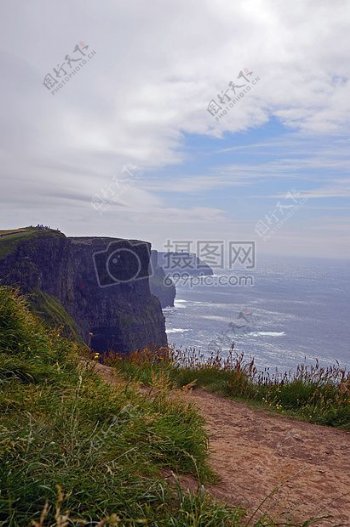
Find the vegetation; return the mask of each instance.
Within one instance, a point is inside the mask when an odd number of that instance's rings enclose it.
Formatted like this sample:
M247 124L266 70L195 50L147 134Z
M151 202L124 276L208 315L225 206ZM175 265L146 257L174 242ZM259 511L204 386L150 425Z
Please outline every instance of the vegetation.
M318 362L311 366L301 365L293 372L281 374L277 372L271 375L268 370L259 373L253 361L246 362L242 354L231 351L225 359L218 354L206 359L198 355L195 349L183 350L164 349L155 354L153 350L133 354L127 358L110 356L107 361L132 380L136 380L146 385L151 384L154 377L161 374L167 377L169 382L178 387L186 386L201 387L228 397L242 399L260 404L269 409L300 418L314 423L339 427L350 430L350 373L341 368L336 364L327 368L321 367Z
M153 381L157 388L148 398L132 385L121 381L113 388L102 382L89 361L81 358L78 345L61 337L57 330L47 330L41 321L29 311L25 300L10 288L0 287L0 525L14 527L30 526L107 525L130 526L144 525L181 527L228 526L232 527L273 525L265 519L247 519L241 510L234 510L213 502L200 485L213 477L206 463L207 439L202 427L202 421L193 408L166 397L168 379L160 373ZM199 490L193 493L183 491L175 476L168 482L164 478L164 473L189 474L198 479Z
M72 338L80 342L80 338L77 326L75 322L65 309L58 299L38 289L37 289L28 295L28 300L32 311L38 316L51 328L60 328L64 337Z
M57 230L53 230L47 227L40 225L36 227L31 226L29 227L16 229L6 230L0 230L0 258L4 258L6 256L10 253L14 251L19 243L32 239L33 237L46 236L49 234L51 236L63 237L64 236L61 232Z

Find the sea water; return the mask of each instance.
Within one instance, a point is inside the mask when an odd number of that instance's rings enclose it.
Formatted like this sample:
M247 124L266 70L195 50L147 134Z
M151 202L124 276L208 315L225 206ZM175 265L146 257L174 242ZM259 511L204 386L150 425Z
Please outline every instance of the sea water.
M276 368L280 371L293 369L301 362L313 363L317 357L322 365L330 365L338 361L340 365L350 369L350 267L348 261L273 257L262 259L252 273L253 285L243 285L229 286L182 283L178 282L175 307L164 309L169 343L180 348L193 348L207 356L218 351L224 356L230 348L243 353L247 359L255 358L258 368ZM220 272L228 276L232 271Z

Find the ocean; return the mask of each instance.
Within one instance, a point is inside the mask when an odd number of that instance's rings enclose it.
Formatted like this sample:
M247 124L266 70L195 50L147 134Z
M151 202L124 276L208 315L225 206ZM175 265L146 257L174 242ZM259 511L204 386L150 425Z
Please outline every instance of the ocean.
M178 283L175 307L164 309L169 344L182 348L193 348L207 356L218 350L224 356L232 345L237 352L243 352L247 359L254 358L259 369L276 368L280 371L294 370L298 363L313 363L317 359L325 366L339 362L342 367L350 368L350 267L348 261L273 257L261 259L252 275L253 285L240 285L230 286Z

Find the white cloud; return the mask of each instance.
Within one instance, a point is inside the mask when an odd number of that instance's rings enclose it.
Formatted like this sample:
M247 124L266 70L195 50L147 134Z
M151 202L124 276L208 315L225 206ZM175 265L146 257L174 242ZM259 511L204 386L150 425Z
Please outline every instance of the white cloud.
M345 0L326 1L299 0L289 3L272 0L205 0L105 1L102 5L90 0L55 3L37 0L25 4L20 0L4 0L0 7L1 115L0 174L4 204L1 220L7 227L13 220L9 215L9 207L21 209L18 217L24 224L34 221L52 223L69 231L90 229L91 196L109 183L125 163L135 163L145 169L145 177L125 185L119 206L128 210L116 228L126 236L133 230L138 211L145 211L158 221L139 221L137 237L157 237L185 217L194 232L206 223L208 229L219 214L218 230L225 223L224 214L216 207L203 213L195 203L186 215L157 196L162 182L147 180L147 170L181 163L187 158L183 148L184 133L198 133L218 136L226 131L246 130L266 122L272 115L304 135L348 133L350 119L349 79L350 75L348 26L350 3ZM327 167L331 170L349 167L349 159L337 157L330 152L321 159L297 160L287 158L263 166L237 164L229 168L219 167L212 174L180 179L176 183L189 193L204 189L252 184L259 177L273 178L305 168ZM261 77L259 84L218 124L206 110L209 100L225 89L243 67L249 67ZM53 97L42 85L43 76L61 61L82 38L95 50L97 55ZM109 230L109 220L106 214L98 220L100 230ZM176 191L174 183L166 186L169 191Z

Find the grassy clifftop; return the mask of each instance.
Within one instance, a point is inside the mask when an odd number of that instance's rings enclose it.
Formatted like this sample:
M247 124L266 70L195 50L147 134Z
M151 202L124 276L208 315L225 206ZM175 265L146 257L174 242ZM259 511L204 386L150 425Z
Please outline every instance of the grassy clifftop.
M13 229L7 230L0 230L0 259L6 256L14 250L15 250L19 243L38 237L48 236L59 237L64 237L64 234L59 231L55 230L45 227L26 227L24 228Z

